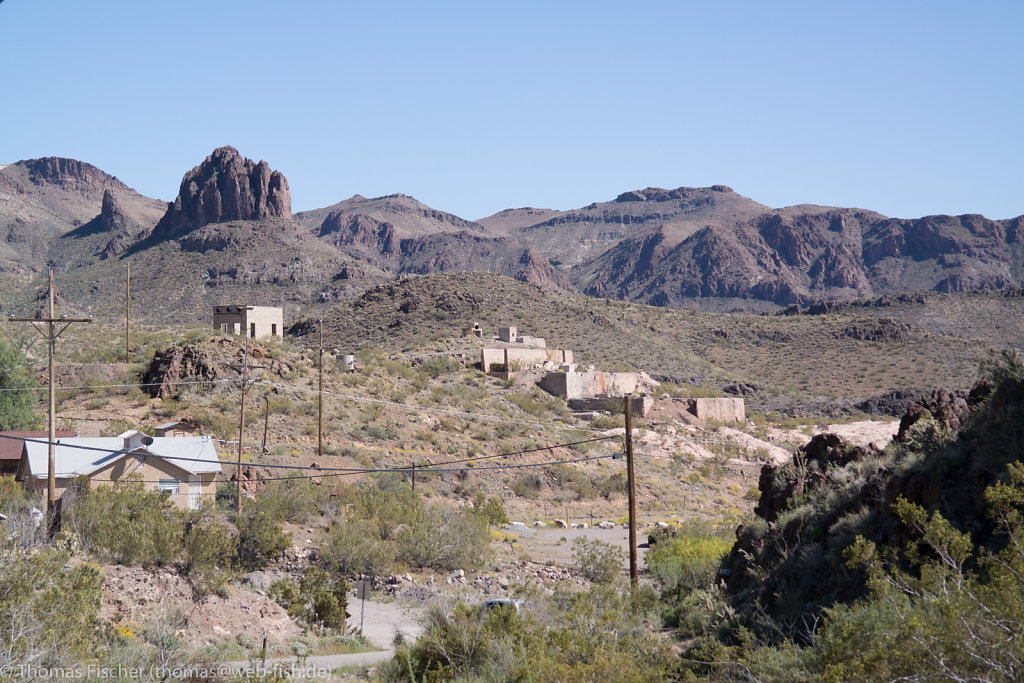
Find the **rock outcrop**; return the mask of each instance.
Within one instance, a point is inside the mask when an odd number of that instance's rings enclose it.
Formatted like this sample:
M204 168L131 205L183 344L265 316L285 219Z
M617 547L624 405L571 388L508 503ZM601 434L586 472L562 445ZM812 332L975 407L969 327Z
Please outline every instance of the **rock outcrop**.
M177 198L169 205L166 213L153 230L152 237L156 239L171 239L208 224L239 220L258 220L273 217L291 218L290 192L286 178L278 171L272 171L265 161L255 162L242 156L232 147L226 146L217 149L201 164L184 175Z
M29 180L35 185L49 184L69 188L75 188L80 185L86 184L110 187L120 190L126 190L130 189L115 177L109 175L93 165L74 159L58 157L46 157L19 162L27 171Z
M901 419L897 436L897 440L903 442L907 440L912 426L921 421L927 419L933 420L946 429L956 432L960 430L962 421L969 411L968 401L959 393L943 390L934 390L931 395L923 397L911 405Z
M100 214L98 218L99 227L101 231L111 233L111 238L101 252L101 257L105 259L119 255L127 249L132 239L133 232L137 230L139 226L125 215L117 199L109 190L105 190L102 201Z
M544 257L528 248L523 253L519 260L520 267L513 275L514 279L529 284L533 284L545 289L573 294L578 294L578 290L572 285L564 274L558 270Z

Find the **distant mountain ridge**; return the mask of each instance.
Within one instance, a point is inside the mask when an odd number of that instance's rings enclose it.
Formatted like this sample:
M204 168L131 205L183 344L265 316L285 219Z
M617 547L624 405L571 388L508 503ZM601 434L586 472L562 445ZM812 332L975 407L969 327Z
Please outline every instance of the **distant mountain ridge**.
M185 174L173 203L143 197L114 177L85 162L50 156L0 167L0 274L11 287L43 271L48 260L68 271L89 271L103 261L137 259L158 249L164 259L172 257L186 280L199 263L194 255L217 253L216 266L204 266L203 287L226 287L225 278L243 288L301 282L304 293L284 297L299 302L320 289L348 294L399 275L468 271L494 272L558 292L620 299L659 306L751 310L822 300L842 300L911 291L958 292L1024 286L1024 217L995 221L975 214L896 219L863 209L799 205L774 210L721 185L702 188L649 188L624 192L614 199L566 211L537 208L508 209L473 222L430 207L402 193L370 198L357 195L327 207L292 214L288 180L264 161L248 160L232 147L221 147Z

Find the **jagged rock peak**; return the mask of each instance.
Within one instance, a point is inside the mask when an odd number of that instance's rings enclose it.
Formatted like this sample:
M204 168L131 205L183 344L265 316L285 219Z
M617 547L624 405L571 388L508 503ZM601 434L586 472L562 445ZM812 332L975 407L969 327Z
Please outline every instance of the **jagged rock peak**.
M255 162L244 157L232 146L216 148L202 163L184 175L177 197L153 231L154 237L171 238L208 224L239 220L258 220L271 217L291 218L290 192L286 178L278 171L272 171L265 161Z
M114 231L126 226L128 222L116 197L111 193L109 189L105 189L102 200L99 218L103 229L107 231Z

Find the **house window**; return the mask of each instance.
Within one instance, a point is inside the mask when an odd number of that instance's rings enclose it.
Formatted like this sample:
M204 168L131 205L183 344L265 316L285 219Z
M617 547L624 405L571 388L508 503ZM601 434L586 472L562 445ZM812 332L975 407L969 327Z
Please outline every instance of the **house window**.
M70 482L69 489L72 493L82 493L83 489L83 481L80 479L75 479Z
M251 322L250 327L250 338L255 338L256 336L256 324Z
M162 493L166 493L170 495L175 495L179 493L179 480L175 479L159 479L158 484L158 490Z
M271 325L271 334L274 336L278 335L277 334L277 325L273 323Z

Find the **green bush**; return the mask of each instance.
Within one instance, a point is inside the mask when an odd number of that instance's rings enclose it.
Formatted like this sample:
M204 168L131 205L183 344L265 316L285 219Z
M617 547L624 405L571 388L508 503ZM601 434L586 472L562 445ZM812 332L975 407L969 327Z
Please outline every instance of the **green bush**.
M575 568L586 578L593 583L602 584L611 583L621 576L625 561L625 555L623 551L603 541L590 539L583 537L579 537L573 540L572 553Z
M0 336L0 369L4 369L0 374L0 430L28 430L40 424L40 420L34 411L37 405L38 396L31 389L40 386L32 371L32 365L24 354L9 343L5 337Z
M404 564L414 567L447 570L480 567L485 560L490 539L486 520L461 508L435 505L422 510L412 525L407 526L396 535L398 547L397 559Z
M69 667L94 656L97 644L95 639L103 578L96 564L82 563L69 570L66 566L70 558L68 553L50 549L29 553L18 549L5 538L0 537L0 651L0 662L6 665L31 664L52 667Z
M226 526L214 520L211 515L198 511L189 511L182 514L183 529L180 565L183 573L193 579L192 583L200 595L209 592L222 593L232 572L237 554L237 541Z
M304 620L307 624L333 630L343 630L345 625L349 585L344 578L336 576L316 567L307 567L303 572L298 583L285 579L277 580L270 585L268 595L286 609L293 618Z
M321 546L321 557L325 564L341 574L352 576L362 574L376 576L389 572L396 565L397 549L393 540L383 539L376 535L376 528L372 520L360 519L347 514L343 519L334 521L323 534Z
M90 549L119 563L133 565L170 564L178 558L182 541L182 526L177 512L167 496L157 491L145 489L142 482L130 479L87 489L71 507L66 517L70 529L78 535L83 549Z
M647 552L646 560L650 573L665 594L679 594L702 588L706 588L715 581L721 561L733 544L723 538L694 536L681 534L660 541Z
M272 505L264 505L258 498L245 504L240 515L236 516L235 523L238 529L237 546L237 557L241 566L250 570L262 569L271 561L279 558L291 544L291 536L282 529L280 518Z
M505 509L500 499L494 496L485 499L483 494L477 494L474 498L474 506L472 510L472 514L481 518L489 525L495 526L509 523L509 518Z
M258 497L261 506L274 518L294 523L305 523L312 517L325 514L330 498L329 486L319 485L308 479L270 481L259 493Z
M421 370L433 379L435 379L442 375L455 373L462 367L459 363L446 357L438 357L432 358L420 366Z
M344 516L331 524L323 536L321 556L329 567L343 574L382 574L404 566L449 569L459 567L469 569L480 565L486 557L489 541L486 521L470 510L426 505L401 478L388 476L378 478L372 482L350 488L341 499L345 508Z
M439 607L430 610L424 634L409 648L399 648L393 660L382 668L384 679L390 681L562 681L583 683L588 681L639 682L672 680L673 658L667 643L642 625L654 603L652 596L641 590L635 595L620 595L615 590L593 589L586 592L549 601L537 598L538 604L527 603L521 610L505 609L483 610L459 603L451 613Z
M512 484L512 490L515 495L521 497L534 499L539 497L544 484L542 479L539 475L531 473L532 474L525 474Z

